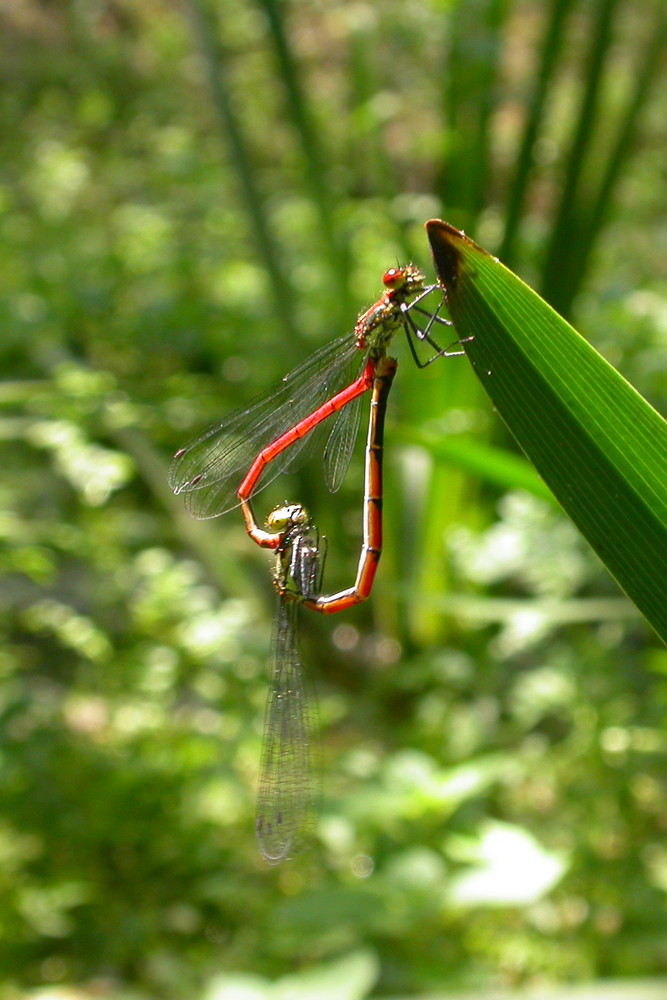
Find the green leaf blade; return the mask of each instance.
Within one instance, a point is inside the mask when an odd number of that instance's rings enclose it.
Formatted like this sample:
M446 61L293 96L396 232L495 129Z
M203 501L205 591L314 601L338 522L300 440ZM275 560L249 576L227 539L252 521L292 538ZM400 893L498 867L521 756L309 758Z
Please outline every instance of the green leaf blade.
M435 219L427 227L439 278L446 291L451 316L461 339L474 338L463 345L478 377L514 437L571 518L621 586L664 640L667 636L667 422L573 328L519 278L457 230Z

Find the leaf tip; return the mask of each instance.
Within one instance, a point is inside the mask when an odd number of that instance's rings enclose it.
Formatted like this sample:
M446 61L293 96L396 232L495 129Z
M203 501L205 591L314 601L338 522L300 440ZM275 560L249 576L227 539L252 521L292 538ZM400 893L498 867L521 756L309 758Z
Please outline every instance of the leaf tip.
M480 247L464 233L448 223L438 219L433 219L426 221L425 225L439 282L448 292L452 292L456 286L459 279L462 261L462 252L464 248L473 249L479 253L489 256L487 252Z

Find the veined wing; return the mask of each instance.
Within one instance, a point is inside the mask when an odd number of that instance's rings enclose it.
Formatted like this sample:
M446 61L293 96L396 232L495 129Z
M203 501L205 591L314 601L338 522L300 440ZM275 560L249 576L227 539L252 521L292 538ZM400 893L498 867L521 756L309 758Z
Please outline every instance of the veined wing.
M326 484L331 493L337 492L341 485L348 470L359 428L362 397L358 396L339 412L327 443L324 454L324 472Z
M222 422L213 425L178 451L170 466L168 482L175 493L186 493L186 507L193 516L204 519L219 515L237 506L236 490L259 452L304 418L356 377L365 360L365 354L357 348L354 338L349 334L322 348L284 378L278 386L255 399L249 407L238 409ZM266 469L258 489L263 488L292 463L312 433L296 442L275 459Z
M313 821L317 798L314 752L314 705L307 693L296 643L298 603L280 597L272 641L272 682L266 709L261 759L256 822L256 834L259 850L267 862L275 865L288 858L301 844Z

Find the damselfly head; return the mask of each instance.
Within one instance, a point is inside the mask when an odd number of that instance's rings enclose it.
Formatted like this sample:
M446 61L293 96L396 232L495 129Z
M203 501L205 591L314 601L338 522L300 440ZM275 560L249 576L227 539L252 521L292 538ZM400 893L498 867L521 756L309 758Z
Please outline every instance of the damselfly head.
M421 290L424 286L425 276L416 266L410 264L403 267L391 268L386 271L383 276L383 284L388 290L395 291L400 291L404 293L417 292Z
M278 506L268 514L266 521L266 525L269 530L274 532L289 531L295 526L307 524L309 521L309 516L307 511L301 504L283 504Z

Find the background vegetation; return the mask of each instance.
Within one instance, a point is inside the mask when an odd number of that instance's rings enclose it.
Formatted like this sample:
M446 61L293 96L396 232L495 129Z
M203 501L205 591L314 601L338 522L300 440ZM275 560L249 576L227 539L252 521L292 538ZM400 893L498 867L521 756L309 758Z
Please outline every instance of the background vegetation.
M303 615L305 660L319 691L324 749L324 801L312 851L279 869L266 869L256 855L252 826L273 602L266 556L247 542L238 516L193 523L165 486L168 456L193 433L263 389L324 342L350 328L359 309L377 296L384 268L410 258L431 271L422 221L438 214L467 231L535 285L664 413L667 310L664 162L666 9L662 0L442 0L371 3L79 0L63 3L24 1L2 6L2 382L1 583L0 974L6 996L48 984L75 984L96 996L239 998L268 996L270 980L299 997L393 995L604 978L660 976L667 969L667 716L667 655L519 457L463 359L416 371L402 347L387 433L386 549L372 601L335 622ZM326 586L347 585L358 557L362 461L359 455L340 495L327 495L317 462L261 496L260 510L286 497L307 503L330 542Z

